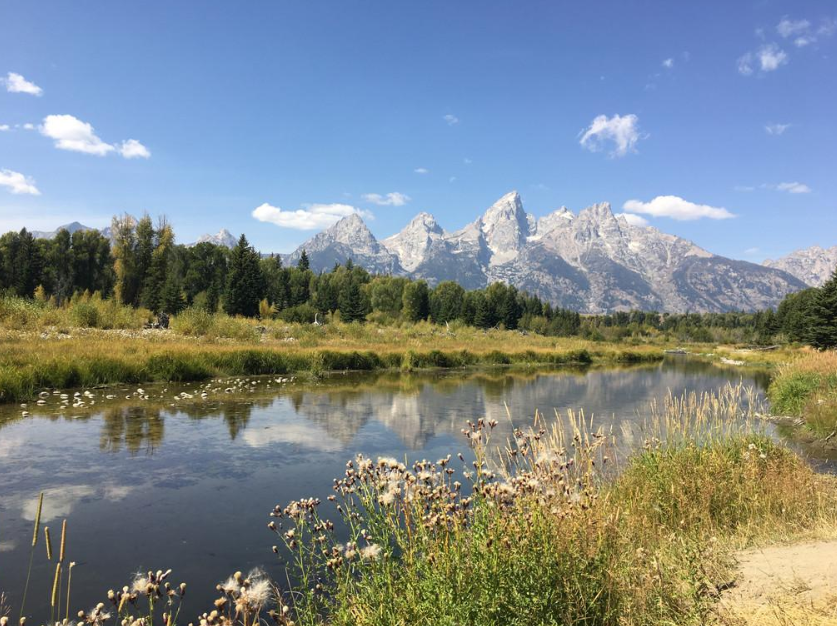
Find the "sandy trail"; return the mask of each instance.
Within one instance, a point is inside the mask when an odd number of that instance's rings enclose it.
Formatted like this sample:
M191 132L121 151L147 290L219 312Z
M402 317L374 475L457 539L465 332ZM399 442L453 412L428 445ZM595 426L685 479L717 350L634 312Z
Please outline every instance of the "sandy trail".
M773 546L741 552L738 556L739 566L735 585L723 593L722 605L726 621L731 624L753 625L812 626L837 626L837 540L800 543L783 546Z

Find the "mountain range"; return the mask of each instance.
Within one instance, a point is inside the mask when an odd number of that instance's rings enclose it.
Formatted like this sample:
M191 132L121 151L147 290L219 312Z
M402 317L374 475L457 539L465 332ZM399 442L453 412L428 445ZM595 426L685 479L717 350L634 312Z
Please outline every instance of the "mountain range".
M817 245L797 251L774 261L769 259L763 262L765 266L782 270L796 277L811 286L820 286L829 279L837 266L837 245L825 249Z
M596 204L575 213L564 207L538 219L525 211L518 192L507 193L478 218L458 231L446 232L429 213L419 213L400 233L378 241L359 215L352 213L282 257L285 264L295 264L304 249L314 271L326 270L349 259L373 272L424 279L433 284L452 279L468 289L480 288L501 280L565 308L592 313L632 309L684 312L755 310L776 306L789 293L824 283L837 264L837 246L827 249L816 246L761 265L716 255L685 239L648 226L630 224L624 216L614 214L609 203ZM224 228L215 235L202 235L198 240L233 248L237 238ZM36 237L51 237L62 228L72 231L89 229L76 221L53 232L35 232Z
M576 214L564 207L538 219L525 212L518 192L512 192L499 199L484 214L460 230L446 233L431 214L420 213L400 232L379 242L357 214L350 215L306 242L284 260L294 264L304 249L314 270L324 270L349 258L371 271L424 279L433 284L450 279L469 289L483 287L499 279L560 306L589 313L633 309L657 310L670 312L752 310L774 307L789 293L805 288L807 283L784 270L718 256L685 239L661 232L654 227L631 225L624 216L616 216L608 203L595 204Z

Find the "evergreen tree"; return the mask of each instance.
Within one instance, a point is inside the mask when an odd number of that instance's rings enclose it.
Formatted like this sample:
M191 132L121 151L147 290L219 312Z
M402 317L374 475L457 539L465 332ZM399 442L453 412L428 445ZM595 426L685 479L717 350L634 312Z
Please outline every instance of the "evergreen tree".
M228 276L228 281L224 306L226 312L231 315L241 315L254 318L258 313L258 305L264 294L264 279L261 271L259 255L249 244L246 237L242 234L236 246L232 251Z
M830 279L819 289L814 300L809 319L809 341L812 346L821 350L837 347L837 269L836 267Z
M408 321L415 322L427 319L429 312L429 290L426 282L422 280L407 283L404 288L402 299L402 316Z
M443 324L447 322L452 321L460 317L462 311L465 294L465 290L458 284L452 281L443 281L432 292L430 298L430 307L431 317L434 322L438 324Z
M310 269L310 264L309 259L307 253L305 249L303 249L300 256L297 266L300 271L306 271Z
M347 322L358 321L364 321L367 314L367 308L358 282L354 280L347 280L341 290L339 297L339 309L342 320Z
M497 322L495 312L491 302L483 292L477 292L476 306L474 316L474 320L473 325L479 328L487 329L493 327Z
M180 312L185 306L185 302L180 284L173 275L169 275L166 280L160 292L160 309L162 312L174 315Z

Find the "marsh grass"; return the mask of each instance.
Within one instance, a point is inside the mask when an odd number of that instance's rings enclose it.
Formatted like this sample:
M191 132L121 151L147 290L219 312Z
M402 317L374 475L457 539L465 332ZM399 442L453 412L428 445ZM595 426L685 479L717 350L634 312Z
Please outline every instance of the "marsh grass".
M195 321L181 328L176 317L172 327L205 335L182 334L177 331L76 329L64 334L59 332L0 331L0 402L24 401L33 397L40 389L102 386L120 383L136 384L158 381L198 381L220 376L308 373L318 375L328 371L399 369L403 371L485 365L538 364L542 365L651 362L662 359L662 351L657 347L621 348L582 341L520 335L510 331L464 329L461 334L445 335L428 323L399 328L375 328L368 325L333 323L328 328L271 322L267 330L258 333L256 321L212 315L208 330Z
M806 426L815 436L833 438L837 429L837 352L833 351L817 352L809 351L803 356L795 359L779 367L769 386L768 393L775 414L802 417Z

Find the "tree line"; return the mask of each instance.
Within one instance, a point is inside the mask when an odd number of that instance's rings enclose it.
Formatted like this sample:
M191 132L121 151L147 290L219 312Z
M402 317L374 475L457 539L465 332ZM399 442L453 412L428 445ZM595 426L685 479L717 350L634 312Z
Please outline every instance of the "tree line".
M277 317L302 324L329 317L348 322L369 320L381 323L429 321L440 324L457 321L480 328L502 327L558 336L578 336L595 339L617 339L659 332L692 341L738 341L766 344L782 337L822 348L837 346L837 271L822 288L811 288L788 296L775 311L677 314L636 311L588 316L554 306L504 283L494 283L483 289L467 290L450 280L431 287L425 281L387 275L373 275L350 260L325 272L313 272L304 250L296 266L285 266L280 256L261 257L242 235L233 250L207 242L189 246L176 244L172 227L163 218L155 224L148 215L136 221L128 215L114 218L109 239L97 231L59 232L51 239L37 239L25 229L0 236L0 291L6 294L51 301L59 307L75 294L96 292L130 306L146 308L155 313L175 314L188 307L250 317Z

